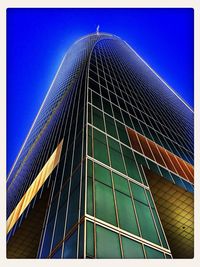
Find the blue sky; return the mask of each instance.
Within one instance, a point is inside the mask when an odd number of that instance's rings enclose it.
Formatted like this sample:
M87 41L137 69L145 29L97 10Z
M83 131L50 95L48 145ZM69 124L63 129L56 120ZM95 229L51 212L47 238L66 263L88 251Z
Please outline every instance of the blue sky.
M177 92L189 105L193 107L193 90L194 84L193 77L194 73L193 66L193 49L194 45L193 40L193 9L120 9L99 9L95 8L89 9L85 8L81 9L18 9L7 9L7 170L9 171L19 151L37 113L52 81L62 59L66 51L72 43L82 36L95 31L97 26L100 25L100 31L116 34L130 44L143 59Z

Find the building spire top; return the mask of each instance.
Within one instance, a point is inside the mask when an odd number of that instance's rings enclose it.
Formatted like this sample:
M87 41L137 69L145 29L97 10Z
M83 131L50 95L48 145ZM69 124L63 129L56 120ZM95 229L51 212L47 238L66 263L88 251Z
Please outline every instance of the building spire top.
M99 35L99 30L100 26L98 25L96 29L96 34Z

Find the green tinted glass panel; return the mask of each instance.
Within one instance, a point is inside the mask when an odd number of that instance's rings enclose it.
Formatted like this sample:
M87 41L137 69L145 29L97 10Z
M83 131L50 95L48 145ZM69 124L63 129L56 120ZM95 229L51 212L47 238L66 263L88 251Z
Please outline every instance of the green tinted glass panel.
M138 168L136 164L136 162L133 156L132 151L124 146L122 146L122 149L123 153L126 166L128 174L128 176L129 176L134 179L140 182L142 182Z
M106 138L104 134L100 132L95 129L94 130L94 157L98 160L106 164L108 164L108 156L106 142Z
M122 228L122 229L137 235L139 235L138 229L135 216L134 210L132 204L131 198L124 194L120 192L116 191L116 195L117 205L119 220L120 228Z
M110 117L106 115L105 114L105 118L107 133L115 138L118 138L117 135L115 124L113 119Z
M143 238L144 238L152 242L160 245L159 239L157 234L156 230L151 213L149 207L142 203L137 201L135 201L135 204L141 230Z
M87 233L86 231L87 235L86 244L87 250L86 248L87 252L87 256L94 257L94 228L93 223L89 222L87 222Z
M120 148L120 146L118 142L113 139L109 137L108 140L109 147L114 149L115 150L119 152L121 151Z
M147 163L145 157L142 156L135 152L135 156L139 166L140 164L147 167Z
M113 168L125 174L126 174L126 173L122 157L120 152L117 151L113 149L110 149L110 153L111 163L112 168Z
M158 166L153 162L149 160L147 160L150 170L160 175L160 172Z
M167 254L165 254L167 259L171 259L173 257L171 255Z
M126 194L130 196L130 190L129 192L128 182L126 178L124 178L121 176L117 174L113 173L113 176L115 189Z
M114 202L113 194L113 190L109 187L97 181L95 182L95 186L96 200L95 198L96 206L96 217L98 218L114 225L116 225L116 218Z
M95 126L103 131L105 131L103 116L103 113L98 110L95 108L93 108L93 122L94 126Z
M106 144L106 138L105 134L95 129L93 130L94 138L95 139L105 144Z
M92 131L91 127L88 127L88 155L92 156Z
M108 155L107 151L107 147L106 145L102 143L97 140L94 140L94 158L108 165L109 165Z
M152 259L160 259L165 258L163 253L150 247L146 246L145 245L145 249L147 257L147 258Z
M95 163L94 167L94 171L95 179L110 186L112 186L111 179L110 171L107 169L103 167L98 164Z
M154 208L154 205L153 200L149 191L150 190L146 190L147 196L151 207Z
M153 208L152 210L154 217L154 218L156 222L157 227L162 243L163 247L168 248L166 240L164 236L164 234L161 226L160 223L156 210Z
M93 216L94 215L93 212L93 183L92 179L88 177L87 184L87 213Z
M133 196L133 198L143 203L148 205L148 203L145 193L144 189L140 186L136 184L131 182L130 185L131 185L131 189Z
M139 243L135 241L130 239L123 236L122 237L122 243L124 255L124 258L136 258L134 259L140 258L144 258L144 254L143 252L142 245Z
M109 230L104 228L97 225L96 230L96 234L97 234L96 238L97 246L97 258L109 258L113 259L117 258L121 258L121 251L120 247L119 238L118 234Z
M122 124L117 122L116 125L117 123L117 127L120 141L124 143L129 146L130 146L130 145L127 135L125 128Z
M88 160L88 164L87 169L88 175L89 177L93 177L93 173L92 166L93 165L91 160Z
M110 151L111 164L113 168L121 172L126 174L124 165L123 160L120 149L119 143L114 140L110 138L108 138L108 140Z

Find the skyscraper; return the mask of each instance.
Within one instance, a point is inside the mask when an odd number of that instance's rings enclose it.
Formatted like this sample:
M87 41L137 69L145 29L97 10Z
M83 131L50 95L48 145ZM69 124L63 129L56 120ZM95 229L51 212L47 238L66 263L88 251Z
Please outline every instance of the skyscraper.
M18 156L8 176L7 183L7 258L172 258L193 258L193 111L138 55L127 43L115 35L98 32L81 38L68 50L63 60Z

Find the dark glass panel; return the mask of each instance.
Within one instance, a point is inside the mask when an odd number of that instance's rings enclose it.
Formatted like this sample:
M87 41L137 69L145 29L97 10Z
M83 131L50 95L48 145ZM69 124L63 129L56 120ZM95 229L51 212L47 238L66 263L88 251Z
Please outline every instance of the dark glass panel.
M72 234L69 238L69 239L66 240L64 246L64 254L63 258L77 258L77 231L74 231L76 232Z
M94 257L94 227L93 223L92 223L88 221L87 222L86 227L87 227L86 231L87 235L86 242L86 255L90 257Z

